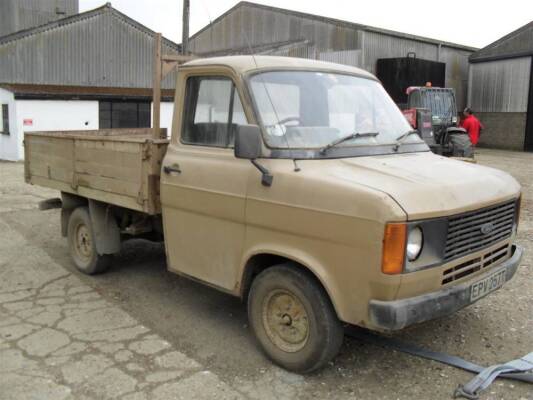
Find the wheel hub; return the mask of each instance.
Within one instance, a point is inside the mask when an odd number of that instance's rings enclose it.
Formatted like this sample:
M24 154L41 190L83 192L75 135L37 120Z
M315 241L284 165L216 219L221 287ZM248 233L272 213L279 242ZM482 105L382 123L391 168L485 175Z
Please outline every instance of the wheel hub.
M309 325L307 312L301 301L293 294L285 290L273 290L265 299L263 303L263 323L266 332L270 340L280 349L287 352L295 352L301 350L307 342L309 334Z
M79 256L85 259L90 259L92 255L92 241L90 233L88 229L84 224L79 224L76 229L76 244L75 242L77 252Z

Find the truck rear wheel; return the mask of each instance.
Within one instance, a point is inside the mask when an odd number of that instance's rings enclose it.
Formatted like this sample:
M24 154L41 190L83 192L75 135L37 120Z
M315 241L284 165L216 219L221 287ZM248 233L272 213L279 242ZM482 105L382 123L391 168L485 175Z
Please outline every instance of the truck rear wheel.
M327 294L317 281L310 275L289 264L282 264L263 271L253 280L248 299L248 318L255 335L267 356L282 367L293 372L306 373L319 369L336 356L342 344L344 334L342 324L338 319Z
M112 255L100 255L97 253L93 227L91 222L88 207L78 207L72 213L69 218L67 234L70 254L78 270L86 274L91 275L104 272L110 266L112 259Z

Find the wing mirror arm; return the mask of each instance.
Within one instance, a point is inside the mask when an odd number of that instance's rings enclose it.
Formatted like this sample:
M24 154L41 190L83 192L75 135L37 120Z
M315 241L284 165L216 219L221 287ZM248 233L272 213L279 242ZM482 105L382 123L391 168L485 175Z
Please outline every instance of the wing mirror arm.
M268 169L267 169L256 161L255 159L250 159L251 163L260 171L262 175L262 179L261 182L263 186L271 187L273 180L273 176L269 171Z
M262 137L260 127L256 125L240 125L236 127L235 138L235 157L250 160L253 165L261 172L262 176L261 182L263 186L271 187L273 180L273 176L269 171L269 170L257 162L257 158L260 158L262 154Z

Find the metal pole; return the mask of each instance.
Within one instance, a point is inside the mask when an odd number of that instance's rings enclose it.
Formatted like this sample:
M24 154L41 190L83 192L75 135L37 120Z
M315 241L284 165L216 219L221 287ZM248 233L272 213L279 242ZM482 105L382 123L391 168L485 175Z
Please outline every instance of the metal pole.
M189 51L189 23L190 5L190 1L188 0L183 0L183 6L182 39L182 54L187 55Z
M160 91L161 84L162 64L161 53L161 49L162 37L161 33L156 33L154 39L154 54L153 77L153 135L152 135L154 139L160 139L160 112L161 90Z

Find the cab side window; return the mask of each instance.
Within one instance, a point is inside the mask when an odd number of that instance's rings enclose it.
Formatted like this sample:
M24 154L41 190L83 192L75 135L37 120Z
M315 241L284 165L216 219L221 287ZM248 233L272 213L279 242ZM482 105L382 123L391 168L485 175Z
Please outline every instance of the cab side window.
M213 77L188 77L186 85L184 120L182 135L182 142L187 144L218 147L233 147L236 127L247 123L242 104L232 80L226 77L211 76Z

